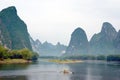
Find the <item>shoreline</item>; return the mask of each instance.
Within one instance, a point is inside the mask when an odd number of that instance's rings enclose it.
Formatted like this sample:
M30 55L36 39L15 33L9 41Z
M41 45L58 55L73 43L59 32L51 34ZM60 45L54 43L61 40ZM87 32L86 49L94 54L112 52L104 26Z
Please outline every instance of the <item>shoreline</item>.
M54 59L56 60L49 60L49 62L60 63L58 64L63 64L76 63L80 63L85 61L81 60L60 60Z
M32 63L32 61L30 61L23 59L3 59L5 60L0 60L0 64L21 64L28 63Z

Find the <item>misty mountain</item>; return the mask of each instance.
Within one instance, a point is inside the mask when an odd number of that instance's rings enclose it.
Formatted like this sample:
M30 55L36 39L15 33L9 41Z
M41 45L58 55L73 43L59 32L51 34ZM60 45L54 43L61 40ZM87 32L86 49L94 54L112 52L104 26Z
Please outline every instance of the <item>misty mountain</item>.
M53 44L46 41L43 43L41 43L38 39L34 41L31 37L31 41L30 39L32 46L32 47L35 52L39 53L40 56L59 56L65 53L66 47L66 46L59 43L59 42L55 45L53 45Z
M17 14L17 11L15 7L14 6L10 6L12 7L9 7L0 11L0 44L10 49L18 49L27 48L31 50L33 49L34 51L39 53L42 56L59 56L65 53L65 55L72 55L89 54L107 54L120 53L120 29L119 32L116 31L112 24L108 23L109 22L104 22L102 26L102 28L100 32L96 34L95 33L89 42L88 41L87 36L85 32L82 28L79 28L75 29L71 35L71 38L68 47L64 45L60 44L60 42L59 42L55 45L52 44L48 42L41 43L38 39L34 41L30 36L28 32L26 24L20 18Z
M120 29L114 41L115 53L120 54Z
M18 49L27 48L31 50L32 50L31 44L29 39L29 35L26 24L25 25L24 20L23 22L17 14L17 11L15 7L14 6L10 6L12 7L9 7L5 9L3 9L0 13L0 44L4 46L5 47L9 48L10 49Z
M43 44L37 39L35 42L31 36L30 39L30 40L33 51L37 52L38 54L39 52L40 46Z
M87 55L92 54L97 54L95 55L102 54L106 55L111 54L117 54L115 53L119 54L120 52L120 29L119 32L116 31L112 24L108 23L109 22L104 22L102 26L102 28L100 32L96 34L94 34L89 42L88 41L86 34L84 30L80 28L75 29L72 34L71 37L70 42L66 50L66 54L63 56L71 56L75 55L73 56L81 55L86 54L84 55L89 54Z
M78 28L74 30L71 36L71 38L68 46L66 50L66 54L64 55L75 55L84 54L88 53L88 43L89 45L88 40L85 32L82 28Z
M117 33L117 32L113 26L111 26L113 25L107 22L104 22L102 26L101 32L97 34L94 34L90 41L90 50L89 48L90 52L90 53L95 54L110 54L114 53L114 48L113 44L114 42L113 41L115 40Z

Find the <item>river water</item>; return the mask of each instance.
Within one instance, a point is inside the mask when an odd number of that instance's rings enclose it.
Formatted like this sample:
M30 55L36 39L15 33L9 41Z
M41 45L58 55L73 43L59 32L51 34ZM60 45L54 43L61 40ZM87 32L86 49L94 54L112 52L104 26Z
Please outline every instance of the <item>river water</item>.
M0 80L120 80L120 64L116 63L109 63L102 61L87 61L80 63L64 64L60 64L48 62L44 60L39 60L38 62L31 64L15 64L0 65ZM60 71L64 71L62 70L67 69L73 72L73 74L65 74Z

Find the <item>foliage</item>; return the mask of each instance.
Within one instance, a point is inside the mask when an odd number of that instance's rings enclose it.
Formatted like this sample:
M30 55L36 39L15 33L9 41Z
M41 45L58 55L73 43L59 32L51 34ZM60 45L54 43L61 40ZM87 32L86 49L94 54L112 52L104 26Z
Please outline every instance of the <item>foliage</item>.
M113 61L120 61L120 54L114 54L110 55L83 55L73 56L69 56L62 58L65 59L73 59L86 60L100 60Z
M98 60L106 60L106 56L104 55L100 55L95 58Z
M77 59L80 60L78 59L83 60L95 60L96 58L96 56L92 55L78 55L74 56L68 56L63 58L73 59Z
M0 58L7 58L8 56L8 54L6 54L8 51L8 49L3 48L5 47L0 46Z
M120 54L116 54L118 55L111 55L107 56L107 61L120 61Z
M19 50L11 50L7 49L2 46L0 46L0 59L3 59L1 60L6 59L10 59L8 58L13 59L19 59L32 60L37 60L38 56L38 54L34 52L33 52L26 48Z
M81 60L71 60L67 59L63 60L59 59L50 59L49 62L53 62L62 64L71 63L75 63L84 62Z

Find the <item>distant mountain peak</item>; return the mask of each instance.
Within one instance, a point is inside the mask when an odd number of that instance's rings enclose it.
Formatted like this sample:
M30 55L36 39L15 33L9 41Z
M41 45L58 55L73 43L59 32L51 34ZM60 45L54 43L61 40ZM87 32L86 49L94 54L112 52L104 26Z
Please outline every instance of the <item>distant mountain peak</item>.
M120 30L119 30L116 38L119 38L119 44L120 42Z
M120 51L120 30L119 30L116 37L114 41L114 45L116 49L118 52L116 53L119 53Z
M107 38L110 39L111 42L114 38L115 40L115 38L117 34L117 33L116 29L112 26L113 25L107 22L104 22L102 26L102 29L100 33L102 36Z
M7 8L6 8L1 11L1 15L2 14L6 13L5 14L7 13L7 15L12 15L17 14L17 11L15 6L11 6Z
M61 45L59 41L56 45L53 45L53 44L46 41L45 42L40 44L35 42L39 42L39 40L34 41L31 37L31 42L33 50L38 53L42 56L61 56L64 51L66 50L66 46L65 45Z
M119 29L118 34L120 34L120 30Z
M42 44L49 44L48 41L46 41Z
M101 32L104 33L112 32L116 32L116 31L112 24L108 22L104 22L102 26Z
M35 43L36 42L42 43L38 40L40 39L36 39Z
M84 34L84 30L82 28L78 27L79 28L76 28L72 34L72 36L75 35L79 34L78 35L82 33L83 32Z
M87 36L85 32L82 28L78 27L79 28L76 28L73 32L71 36L71 39L68 47L67 48L66 52L67 54L65 55L70 55L76 53L74 54L87 53L88 43L88 41Z
M6 47L12 49L16 49L29 48L31 51L32 49L32 47L30 43L29 35L26 24L25 24L23 20L21 19L20 18L17 14L17 11L15 7L13 6L9 6L11 7L6 8L1 11L0 12L0 33L1 33L0 37L1 45L3 45L8 46Z
M108 22L104 22L102 26L101 32L97 33L99 34L94 34L90 41L90 46L91 50L90 48L91 53L102 54L109 53L113 53L114 51L113 42L116 37L117 33L117 32L113 26L111 26L113 25Z
M36 45L41 45L42 43L38 40L40 39L36 39L35 42Z
M58 41L56 45L61 45L60 41L59 43Z

